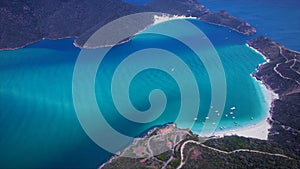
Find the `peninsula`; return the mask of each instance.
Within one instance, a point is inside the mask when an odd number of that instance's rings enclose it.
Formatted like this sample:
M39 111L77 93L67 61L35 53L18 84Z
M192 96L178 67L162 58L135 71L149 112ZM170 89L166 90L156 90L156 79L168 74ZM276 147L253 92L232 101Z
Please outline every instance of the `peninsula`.
M181 0L153 0L144 6L141 6L128 4L120 0L105 0L91 1L69 0L62 0L50 1L43 0L38 2L24 1L5 1L1 3L0 13L2 26L0 28L0 50L11 50L23 47L43 39L51 39L74 38L76 46L81 47L92 34L104 25L116 19L126 15L142 12L160 12L175 15L192 16L210 23L225 26L231 29L246 35L254 34L257 31L251 25L244 21L236 18L225 12L212 13L196 0L183 1Z

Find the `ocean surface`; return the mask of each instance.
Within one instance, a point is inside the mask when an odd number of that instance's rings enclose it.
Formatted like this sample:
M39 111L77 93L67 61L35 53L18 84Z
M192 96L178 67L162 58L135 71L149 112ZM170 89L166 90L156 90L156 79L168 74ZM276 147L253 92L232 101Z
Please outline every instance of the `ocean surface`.
M72 79L74 66L80 50L73 46L73 38L55 41L45 40L34 44L22 49L0 52L0 104L1 108L0 117L0 145L1 149L0 158L1 167L19 167L23 168L40 167L46 167L95 168L109 159L112 155L99 147L86 135L79 123L74 109L72 97ZM180 92L176 83L169 75L160 71L151 70L138 74L130 87L130 94L132 102L139 110L145 110L149 108L148 96L150 91L158 88L164 91L168 99L168 104L163 114L156 120L150 123L143 124L131 122L120 115L112 103L109 91L110 81L113 72L116 67L125 56L120 54L151 47L162 47L170 51L178 49L178 42L161 36L149 35L138 35L129 42L115 47L112 53L106 57L98 71L95 90L98 101L102 107L106 120L119 132L132 137L138 136L154 126L172 122L176 119L180 104ZM253 124L266 117L266 105L264 96L259 85L250 75L260 63L264 62L263 58L245 45L247 37L225 28L212 25L196 20L189 20L200 28L209 38L218 52L225 71L227 83L227 97L225 110L219 126L224 126L229 129ZM198 119L192 130L196 132L201 131L201 126L210 108L211 93L209 78L206 71L201 62L194 57L189 56L184 50L177 50L177 55L186 62L195 75L199 88L201 98ZM238 107L234 112L235 120L229 113L232 106ZM237 122L241 126L235 126L233 122ZM230 117L225 117L226 113ZM171 29L166 27L162 28Z
M234 16L246 21L256 28L258 32L255 36L264 35L289 48L295 50L300 51L300 11L300 1L296 0L258 0L254 1L250 0L242 0L244 1L234 0L227 1L221 0L197 0L201 3L212 12L217 12L223 10L227 11ZM143 5L151 0L123 0L123 1L134 4Z
M297 18L300 18L300 1L296 0L287 0L283 1L279 0L258 0L254 1L248 0L241 1L237 0L226 1L218 0L199 0L202 4L212 11L215 12L222 10L226 10L227 11L234 16L244 20L249 23L257 29L257 34L254 36L264 35L279 43L288 48L298 51L300 51L300 20Z
M74 66L80 50L73 46L73 38L53 41L47 40L36 43L25 48L11 51L0 51L0 168L12 167L21 168L55 168L59 167L76 168L96 168L109 159L113 155L99 147L87 136L80 125L74 109L72 95L72 81ZM260 6L251 6L250 0L242 4L236 3L231 7L223 6L231 13L248 21L258 29L258 34L251 37L246 37L226 28L212 25L194 20L189 20L206 34L216 48L224 67L227 83L227 99L222 119L219 126L225 126L229 129L254 124L267 116L265 97L258 83L250 75L264 59L245 45L247 40L261 34L266 34L288 47L299 50L298 35L299 27L298 21L294 20L295 24L288 29L286 22L294 19L288 18L282 18L280 25L276 19L281 13L299 15L295 8L295 3L285 3L290 10L278 12L277 6L267 5L268 1L258 1L252 4L266 3ZM153 126L160 125L174 121L178 112L180 97L178 87L173 79L165 73L153 70L145 71L134 79L130 88L130 94L133 104L140 110L145 110L150 107L147 101L150 90L158 88L164 91L168 99L168 104L162 116L153 122L145 124L134 123L125 119L119 114L111 103L109 92L106 90L109 85L111 75L124 56L119 56L118 53L127 52L162 44L169 50L174 50L178 49L176 41L158 36L138 35L129 42L115 47L112 53L104 61L102 69L98 70L95 88L98 104L105 102L103 106L105 119L119 132L129 136L139 136ZM178 55L186 62L195 75L201 95L201 99L198 120L193 128L194 133L201 130L201 125L206 116L206 112L210 109L210 90L209 78L201 62L183 51L178 51ZM212 10L220 10L224 4L205 1L202 3ZM224 116L229 113L232 106L237 108L234 113L235 118ZM261 12L269 13L268 19L261 19ZM255 17L248 11L255 9ZM239 126L235 126L234 122L238 122ZM276 28L284 27L281 31Z

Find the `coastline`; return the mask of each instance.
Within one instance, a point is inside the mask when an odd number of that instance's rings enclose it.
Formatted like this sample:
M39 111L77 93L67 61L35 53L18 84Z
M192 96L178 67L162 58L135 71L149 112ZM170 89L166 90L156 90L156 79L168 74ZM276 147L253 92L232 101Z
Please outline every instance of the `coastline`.
M206 139L213 141L207 144L213 145L212 148L215 151L221 151L217 149L225 145L221 145L227 142L236 144L236 138L242 144L242 148L238 150L235 149L231 152L243 151L245 150L250 152L262 152L266 155L269 151L268 148L279 148L279 155L286 157L293 160L293 157L298 157L296 153L291 157L285 155L297 151L297 143L290 145L286 145L287 141L291 142L290 140L286 140L286 138L295 138L295 134L297 130L289 126L284 126L277 121L276 112L277 101L282 99L282 95L276 91L272 85L264 78L260 78L257 74L261 73L262 66L274 62L274 58L270 57L267 53L264 55L261 53L268 52L268 50L261 50L261 52L250 46L252 43L247 44L247 46L259 54L264 58L265 62L261 64L259 64L255 72L254 72L249 75L253 78L253 82L259 85L255 89L262 91L259 93L262 97L258 100L263 104L263 110L266 114L260 120L254 121L251 124L236 128L232 129L227 129L223 131L214 132L214 136ZM225 136L239 136L235 137L222 138ZM185 162L192 159L187 159L184 161L180 164L185 164ZM277 143L287 147L278 147ZM279 134L282 134L284 138L282 140ZM295 132L287 136L288 132ZM156 161L154 160L148 160L147 163L148 165L150 161ZM138 165L145 162L136 162ZM297 103L297 98L293 98ZM198 139L199 137L196 132L194 132L197 136ZM241 136L248 139L239 138ZM193 152L196 147L192 147ZM182 152L186 148L181 148ZM278 127L276 129L274 132L274 127ZM175 158L177 158L173 156L169 159ZM118 157L114 157L114 159L118 159ZM114 164L119 164L118 161ZM104 163L101 167L105 166ZM231 142L233 138L234 142ZM180 157L183 157L182 153ZM262 144L262 147L259 146ZM122 161L119 162L122 164ZM249 143L251 144L249 147ZM174 149L176 150L176 146ZM288 166L291 164L287 164Z
M76 39L79 37L77 36L66 36L64 37L54 38L50 38L44 37L40 39L27 43L18 47L10 48L0 48L0 51L7 51L20 49L25 48L30 45L40 42L44 40L56 40L71 39ZM80 46L76 46L73 41L73 44L75 47L80 48Z
M250 75L255 81L255 82L259 83L260 88L265 100L264 101L266 105L264 105L266 110L267 117L256 123L233 129L226 130L222 131L218 131L214 133L214 136L220 137L229 136L235 135L245 137L255 138L263 140L267 140L268 139L269 131L270 130L272 126L270 122L272 118L272 112L271 112L273 105L273 101L279 98L278 94L277 94L272 90L268 87L268 85L257 79L254 75L256 73L260 70L256 69L256 71ZM247 48L248 47L260 55L264 58L265 62L258 65L258 67L265 64L269 62L270 60L260 52L246 43Z
M253 124L248 125L237 128L225 130L223 131L218 131L214 133L214 136L221 137L227 136L231 136L235 135L250 138L255 138L263 140L267 140L268 139L269 129L271 128L271 124L269 123L270 119L272 119L270 110L272 109L272 103L278 96L273 92L267 89L262 83L263 82L258 81L255 79L257 82L261 83L260 86L262 92L264 96L266 106L268 106L264 109L266 109L267 117L262 119L262 120Z
M100 48L111 47L123 44L128 42L137 35L143 32L149 28L150 27L164 22L181 19L196 19L200 20L196 17L188 16L189 17L182 15L173 15L165 13L158 13L153 15L151 19L152 20L147 21L148 23L146 24L138 30L129 36L127 37L125 37L125 39L119 42L115 43L97 44L89 45L89 40L88 40L83 44L78 43L79 40L80 42L80 38L78 37L75 39L74 40L73 45L78 48L83 49L96 49ZM120 30L117 30L113 32L117 32Z
M199 2L195 0L187 1L174 1L171 6L168 2L162 2L157 0L151 0L154 2L145 6L138 6L132 5L121 8L118 14L115 14L108 18L103 20L98 20L99 17L93 18L98 22L91 22L92 19L88 20L84 25L79 27L71 21L68 26L74 28L73 33L70 33L68 28L62 27L58 25L50 25L46 24L41 26L37 33L33 33L32 40L25 38L17 39L13 37L9 37L9 32L14 29L20 30L20 27L12 27L4 31L4 33L8 32L7 40L1 40L0 50L14 50L18 49L23 48L29 45L40 41L44 39L55 40L67 38L74 38L74 46L80 48L91 48L88 46L84 46L86 37L92 30L90 29L99 26L101 27L109 23L115 19L121 16L126 16L132 14L147 12L155 12L164 13L171 16L171 17L165 19L169 20L171 18L193 18L201 20L208 23L229 28L230 29L244 35L251 35L256 33L256 29L249 24L245 21L235 17L225 11L216 12L212 13L207 9ZM92 48L108 47L116 45L127 42L131 38L135 35L141 31L139 31L134 33L124 41L115 44L111 44L96 46ZM78 20L80 17L85 18L87 17L80 15L75 18L71 18L74 16L69 14L70 20ZM81 7L86 7L83 5L70 12L76 14ZM163 16L158 18L154 18L154 23L158 19L161 21L165 21ZM54 21L60 21L59 16L53 17ZM125 6L123 5L127 3L123 2L119 4L117 2L115 5ZM109 5L104 9L109 11L111 10L111 6ZM5 45L9 39L12 42L8 44L10 45ZM53 27L50 32L47 28L51 26ZM42 20L45 18L34 18L38 20ZM29 31L24 28L26 30L21 30L21 32L25 32ZM178 9L174 10L170 9L178 7ZM93 7L89 7L92 11ZM76 5L71 3L70 5ZM92 16L98 16L97 14ZM82 43L80 40L83 39ZM101 12L99 15L101 16ZM124 12L129 11L131 12ZM77 22L81 21L82 19Z
M237 32L238 33L239 33L246 36L250 36L256 33L256 32L255 28L252 33L250 32L244 32L237 29L238 28L230 27L230 26L218 23L215 23L211 21L202 19L203 18L197 18L200 20L212 25L214 25L227 28Z

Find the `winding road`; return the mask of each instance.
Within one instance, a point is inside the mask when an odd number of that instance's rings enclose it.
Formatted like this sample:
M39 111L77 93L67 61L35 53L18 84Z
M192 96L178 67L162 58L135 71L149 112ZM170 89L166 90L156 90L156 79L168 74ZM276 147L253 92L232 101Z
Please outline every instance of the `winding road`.
M184 158L184 156L183 152L186 145L190 143L196 144L209 149L220 153L229 155L234 153L241 152L248 152L262 154L267 155L280 157L289 159L290 160L294 160L294 159L285 155L281 154L274 154L266 152L256 150L244 149L240 149L228 152L224 151L211 147L205 145L199 142L193 140L189 140L185 142L184 142L181 147L180 151L181 157L181 162L179 166L178 165L177 169L183 168L182 167L186 162L187 159Z

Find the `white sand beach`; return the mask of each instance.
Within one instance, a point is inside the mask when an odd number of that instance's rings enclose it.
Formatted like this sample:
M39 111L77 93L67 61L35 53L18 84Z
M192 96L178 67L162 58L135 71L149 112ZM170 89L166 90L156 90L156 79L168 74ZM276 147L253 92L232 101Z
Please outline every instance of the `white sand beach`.
M272 126L268 123L268 119L272 119L271 118L270 110L272 103L273 100L278 99L278 95L276 94L272 91L268 89L267 88L261 81L259 81L253 77L260 85L262 91L264 95L265 101L267 106L266 108L267 118L263 119L262 121L255 124L230 130L219 131L214 133L215 136L223 137L229 135L236 135L246 137L256 138L264 140L267 140L269 131L268 131L271 127ZM259 54L268 62L268 59L261 53L255 49L246 44L247 46Z
M219 131L213 134L216 136L222 137L225 136L232 135L236 135L246 137L256 138L264 140L267 140L269 131L268 131L271 127L271 126L267 121L268 118L272 119L270 114L269 111L271 107L271 104L274 99L278 98L278 96L274 93L266 88L262 83L261 86L261 87L265 97L266 101L266 104L269 106L265 109L267 110L266 113L268 114L267 118L263 119L262 121L252 125L247 126L234 129L230 130Z

